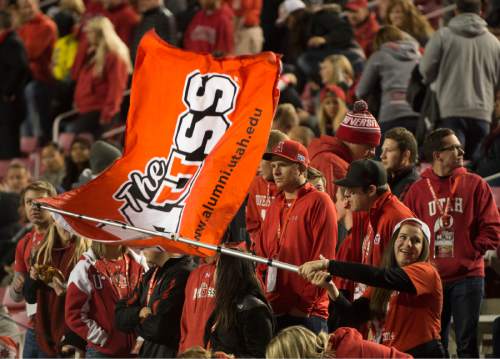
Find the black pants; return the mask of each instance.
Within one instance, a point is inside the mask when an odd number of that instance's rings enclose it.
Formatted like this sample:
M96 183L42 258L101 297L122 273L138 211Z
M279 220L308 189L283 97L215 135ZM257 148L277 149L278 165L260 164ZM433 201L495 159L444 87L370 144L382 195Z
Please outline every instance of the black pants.
M427 342L420 345L405 352L411 355L415 358L443 358L447 357L445 350L440 340L434 340Z

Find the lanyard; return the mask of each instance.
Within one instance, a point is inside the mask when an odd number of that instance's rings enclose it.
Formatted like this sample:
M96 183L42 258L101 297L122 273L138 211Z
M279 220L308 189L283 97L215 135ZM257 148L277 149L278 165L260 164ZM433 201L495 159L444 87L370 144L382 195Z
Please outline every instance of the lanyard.
M146 301L146 306L149 306L150 300L154 290L157 284L157 278L156 278L159 267L156 267L154 271L150 281L149 282Z
M278 225L277 234L278 244L276 253L276 257L278 257L285 235L287 227L289 222L290 216L292 212L297 201L297 198L293 200L292 204L288 210L286 216L282 230L281 225L281 218L284 210L286 210L286 207L281 210L283 211L280 211L280 220ZM285 198L285 205L288 206L288 204Z
M448 213L451 200L454 196L459 183L460 177L457 177L453 184L452 185L450 193L450 197L446 199L446 202L444 208L440 201L438 199L435 191L433 187L429 178L425 178L428 185L430 191L436 204L436 206L439 210L440 213L442 217L448 217Z

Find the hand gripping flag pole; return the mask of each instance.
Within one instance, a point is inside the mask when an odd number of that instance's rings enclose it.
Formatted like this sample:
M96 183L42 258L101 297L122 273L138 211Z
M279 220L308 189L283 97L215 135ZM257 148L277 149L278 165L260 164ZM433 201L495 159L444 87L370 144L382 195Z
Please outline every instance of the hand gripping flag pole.
M176 241L193 246L212 250L216 252L241 258L285 270L298 273L298 266L276 260L266 258L226 248L219 245L218 246L209 244L180 237L175 233L162 232L145 229L129 225L101 219L51 207L41 203L35 203L35 205L42 209L59 214L68 216L93 222L121 228L125 230L130 230L149 235L162 237L172 241Z

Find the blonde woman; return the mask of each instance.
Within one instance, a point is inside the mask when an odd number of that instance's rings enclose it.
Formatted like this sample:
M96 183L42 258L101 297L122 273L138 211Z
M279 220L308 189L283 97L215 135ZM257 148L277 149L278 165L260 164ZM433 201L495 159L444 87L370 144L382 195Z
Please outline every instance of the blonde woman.
M323 86L336 85L343 89L347 95L344 102L351 104L353 99L352 93L353 91L353 86L355 82L355 73L351 63L345 55L329 55L320 63L320 75Z
M266 359L291 358L399 358L410 358L410 356L391 347L388 347L365 340L363 340L361 335L356 329L343 327L330 334L322 332L317 335L305 327L299 326L292 326L283 330L276 336L271 341L267 347L266 354Z
M423 16L411 0L390 0L387 7L386 18L388 25L392 25L407 33L417 40L421 47L425 47L425 45L432 35L434 31L428 20Z
M337 130L347 113L347 107L345 101L345 93L339 86L333 85L329 85L322 90L320 96L321 101L318 115L321 134L326 135L333 136Z
M102 131L111 125L119 113L124 91L126 88L128 77L132 70L128 48L116 33L110 20L102 16L98 16L89 20L86 24L84 30L88 44L86 55L83 61L76 62L73 71L73 76L76 81L74 100L79 116L67 126L66 131L75 133L92 132L97 138Z
M26 301L32 304L37 303L37 309L34 322L34 328L36 340L41 353L49 357L60 356L64 344L62 340L66 333L64 306L65 302L66 282L70 273L82 254L86 251L89 245L88 241L82 238L71 234L55 224L49 228L45 237L38 247L33 249L33 264L30 270L30 274L24 285L24 293Z

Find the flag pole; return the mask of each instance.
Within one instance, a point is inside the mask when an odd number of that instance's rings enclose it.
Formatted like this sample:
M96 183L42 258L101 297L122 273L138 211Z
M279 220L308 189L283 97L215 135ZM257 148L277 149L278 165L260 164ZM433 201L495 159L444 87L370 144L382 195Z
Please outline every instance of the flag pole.
M137 227L130 225L97 218L68 211L54 208L45 204L37 202L34 204L42 209L52 212L92 222L117 227L126 230L130 230L141 233L165 238L174 241L190 245L195 247L199 247L215 251L224 254L252 261L292 272L298 273L298 266L276 260L270 259L239 251L226 248L220 245L214 245L192 240L177 235L179 234L168 232L161 232Z

